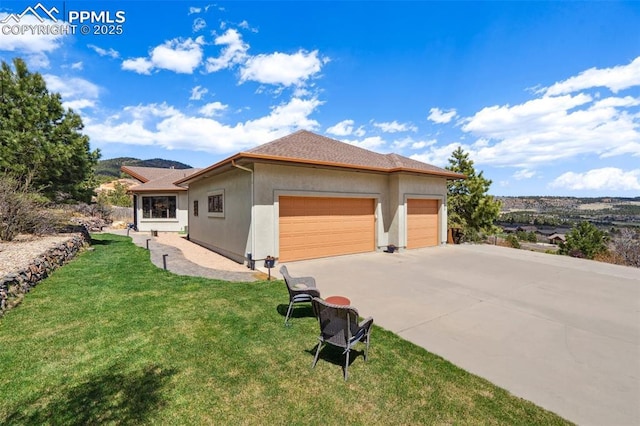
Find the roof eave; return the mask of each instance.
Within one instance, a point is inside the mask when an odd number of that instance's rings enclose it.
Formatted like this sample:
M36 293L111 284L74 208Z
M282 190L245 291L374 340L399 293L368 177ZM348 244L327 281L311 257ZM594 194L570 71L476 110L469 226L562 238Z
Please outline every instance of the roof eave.
M159 188L139 189L131 188L130 187L129 192L134 193L140 193L147 192L145 193L160 192L183 192L188 190L187 188L177 187L175 188Z
M140 181L143 183L149 182L149 178L146 177L137 173L136 173L128 168L128 167L123 165L120 169L123 172Z
M382 167L365 166L343 163L313 160L251 153L247 152L240 152L200 171L177 181L173 184L187 184L203 177L221 167L239 160L244 159L271 161L282 163L329 167L387 173L400 172L410 172L425 175L429 175L445 177L451 179L466 179L466 176L455 172L444 172L400 167L391 169Z

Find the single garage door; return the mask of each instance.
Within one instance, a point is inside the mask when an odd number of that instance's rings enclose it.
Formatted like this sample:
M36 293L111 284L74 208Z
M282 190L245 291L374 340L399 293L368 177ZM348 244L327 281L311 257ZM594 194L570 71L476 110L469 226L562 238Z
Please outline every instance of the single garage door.
M407 248L411 249L438 245L438 200L420 199L407 199Z
M291 197L282 195L279 199L279 261L289 261L333 256L338 255L375 251L375 232L374 199L364 198Z

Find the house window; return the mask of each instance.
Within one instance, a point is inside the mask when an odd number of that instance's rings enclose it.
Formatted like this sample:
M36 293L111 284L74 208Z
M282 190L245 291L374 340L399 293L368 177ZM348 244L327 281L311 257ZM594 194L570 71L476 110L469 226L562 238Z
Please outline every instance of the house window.
M176 219L176 210L177 202L175 196L143 196L142 198L143 218L148 219Z
M199 214L199 204L198 200L194 200L193 205L193 214L194 216L198 216Z
M224 190L216 190L208 193L208 209L207 209L209 217L224 217Z

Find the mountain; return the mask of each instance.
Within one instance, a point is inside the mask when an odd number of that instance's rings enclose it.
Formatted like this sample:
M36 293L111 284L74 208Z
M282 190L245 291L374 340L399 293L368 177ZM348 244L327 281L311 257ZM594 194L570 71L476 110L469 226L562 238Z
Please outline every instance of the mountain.
M190 166L180 162L156 158L155 159L141 160L136 158L126 157L120 157L116 158L98 161L95 171L97 177L106 176L104 177L119 178L121 175L120 167L124 165L128 166L149 167L165 168L186 169L193 168Z

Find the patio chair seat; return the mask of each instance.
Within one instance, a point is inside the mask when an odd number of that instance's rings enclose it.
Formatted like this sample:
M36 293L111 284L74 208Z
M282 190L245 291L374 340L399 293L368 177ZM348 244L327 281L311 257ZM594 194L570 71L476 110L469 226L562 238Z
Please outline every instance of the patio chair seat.
M311 277L292 277L288 272L288 268L284 265L279 269L284 279L289 295L289 304L285 318L284 324L288 326L288 321L292 312L294 305L300 303L311 302L314 297L320 297L320 293L316 286L315 278Z

